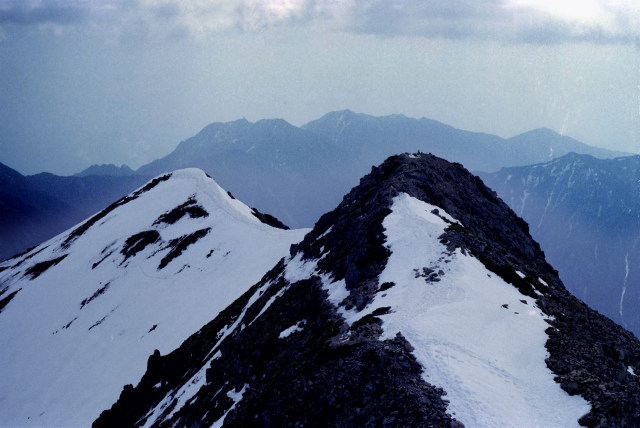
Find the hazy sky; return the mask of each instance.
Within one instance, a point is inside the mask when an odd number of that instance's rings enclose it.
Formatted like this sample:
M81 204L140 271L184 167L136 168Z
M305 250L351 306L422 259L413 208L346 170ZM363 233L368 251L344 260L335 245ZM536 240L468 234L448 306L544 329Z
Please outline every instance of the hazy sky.
M464 129L487 132L507 137L538 127L547 127L593 145L640 153L640 2L636 0L461 0L110 0L0 0L0 161L26 174L48 171L60 174L73 174L94 163L126 163L134 168L166 154L210 122L281 117L298 126L333 110L346 109L376 115L399 113L412 117L427 117Z

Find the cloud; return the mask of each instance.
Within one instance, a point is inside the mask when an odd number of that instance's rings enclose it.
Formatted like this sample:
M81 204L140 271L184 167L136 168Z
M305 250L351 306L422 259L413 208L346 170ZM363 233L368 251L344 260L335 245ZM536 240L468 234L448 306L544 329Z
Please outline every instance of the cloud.
M347 27L349 31L392 36L407 35L453 39L465 38L492 39L514 42L545 44L569 41L581 41L597 43L635 43L640 36L640 7L635 0L620 1L558 0L490 0L482 1L464 0L453 2L443 2L439 0L414 1L410 0L376 0L367 2L353 2Z
M88 10L87 4L80 2L46 1L12 0L10 1L0 1L0 23L9 23L23 25L28 25L46 23L52 23L64 25L76 24L86 20Z
M640 4L635 0L461 0L454 1L427 0L147 0L0 0L0 24L30 25L44 23L63 25L78 25L88 22L101 23L110 30L121 28L123 32L130 23L143 23L151 35L166 34L179 34L183 37L199 37L228 32L254 32L273 27L314 23L323 24L334 30L388 36L417 36L431 38L497 40L518 43L547 44L574 41L601 43L637 44L640 39Z

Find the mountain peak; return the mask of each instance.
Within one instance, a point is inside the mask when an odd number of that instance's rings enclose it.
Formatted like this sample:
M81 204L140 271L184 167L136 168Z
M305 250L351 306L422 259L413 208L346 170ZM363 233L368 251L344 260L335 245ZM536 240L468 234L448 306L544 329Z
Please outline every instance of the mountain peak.
M95 164L78 173L74 175L81 177L95 175L118 176L124 176L133 175L134 171L126 165L117 166L113 164Z
M260 129L275 130L286 129L295 130L299 130L299 129L285 120L281 118L275 118L273 119L264 119L257 121L254 125L255 127Z
M633 420L640 397L640 389L632 374L640 368L640 345L633 336L570 296L519 218L478 179L463 168L433 156L419 153L394 156L372 169L332 212L325 214L297 246L243 296L168 355L150 357L147 372L137 387L127 386L111 410L104 411L93 426L144 424L188 425L192 424L271 425L412 425L460 426L456 419L470 426L557 426L615 424ZM616 343L598 350L592 345L614 339ZM606 383L607 395L598 389Z
M556 131L546 127L539 127L541 128L536 128L534 129L521 134L519 135L526 135L528 134L533 135L550 136L554 137L563 136L565 135L559 133Z
M311 121L301 127L307 129L311 129L316 128L323 125L321 124L327 124L344 123L360 119L367 117L373 117L364 114L356 113L348 109L343 110L335 111L327 113L319 118L315 120Z
M330 112L327 113L320 118L321 119L326 118L351 117L356 117L361 115L358 113L356 113L349 109L345 109L343 110L338 110Z
M11 333L0 336L3 360L0 370L3 386L0 392L0 425L17 426L88 426L98 414L116 400L122 385L139 380L154 349L167 352L175 348L190 334L241 295L281 258L286 255L291 244L300 240L305 231L287 231L268 225L278 220L253 210L230 195L201 170L190 168L161 175L83 222L22 255L0 263L0 320L3 330ZM50 388L56 388L56 394L49 394Z
M544 255L539 246L528 234L528 226L478 178L471 174L459 164L449 162L430 154L405 154L390 157L379 166L372 168L371 173L361 179L360 184L344 197L343 201L335 210L322 216L312 231L293 251L301 250L304 259L320 258L319 267L337 279L344 279L359 305L366 304L367 295L360 295L356 285L365 279L372 282L377 278L372 267L384 261L387 255L384 249L380 219L389 213L394 197L404 194L439 207L466 226L464 230L473 232L456 234L451 231L449 239L456 245L462 245L490 260L494 269L509 272L508 279L526 294L531 295L535 286L526 283L514 272L534 269L554 277L554 271L544 260ZM494 248L485 252L482 242L494 241ZM344 256L348 249L353 250L353 256ZM368 267L366 272L357 269L364 264ZM509 261L499 254L510 254ZM322 258L323 251L330 253ZM484 215L477 216L478 211Z

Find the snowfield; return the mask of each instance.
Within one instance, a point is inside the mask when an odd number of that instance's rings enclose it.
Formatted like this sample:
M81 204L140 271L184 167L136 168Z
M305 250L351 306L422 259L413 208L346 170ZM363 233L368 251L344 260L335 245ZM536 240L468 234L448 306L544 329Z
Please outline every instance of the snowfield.
M441 217L456 222L441 209L402 193L394 199L392 211L383 222L388 246L392 253L378 283L391 282L397 284L383 293L378 293L374 301L360 313L352 314L348 321L352 322L380 307L391 306L391 313L379 317L383 319L384 338L394 338L399 331L415 348L414 354L424 369L423 375L426 381L445 390L450 413L467 427L579 427L577 420L590 410L590 405L581 396L570 396L553 380L554 376L545 363L547 338L545 316L535 304L534 300L519 293L517 289L486 269L478 260L457 250L450 254L438 238L448 225ZM425 274L424 267L436 274ZM433 209L439 210L438 215L432 214Z
M101 411L112 406L125 384L137 384L146 369L148 356L157 348L163 354L170 352L247 290L288 253L290 245L303 237L307 230L284 231L261 223L247 206L232 198L200 169L174 171L170 177L109 212L74 239L69 240L71 229L23 255L0 264L0 301L15 293L0 313L0 426L89 426ZM173 212L173 218L161 222L161 215ZM43 263L61 258L57 263Z

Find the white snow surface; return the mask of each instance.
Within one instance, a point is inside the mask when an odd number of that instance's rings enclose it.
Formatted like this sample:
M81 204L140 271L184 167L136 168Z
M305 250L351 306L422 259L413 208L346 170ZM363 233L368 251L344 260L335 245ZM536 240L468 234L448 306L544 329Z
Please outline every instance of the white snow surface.
M284 330L279 334L279 338L282 339L289 337L291 334L302 331L305 324L305 321L301 321L296 324L293 325Z
M545 365L547 339L545 317L532 299L519 293L517 289L489 271L475 258L457 251L450 255L438 239L448 225L440 218L430 212L436 207L402 193L394 199L391 213L384 220L386 243L392 252L378 283L395 282L395 286L377 295L374 301L362 311L347 313L347 322L353 322L377 308L391 306L391 313L382 316L384 333L382 339L395 337L400 332L415 348L414 355L424 368L423 377L428 383L443 388L448 394L443 398L449 401L448 411L467 427L577 427L579 418L590 410L590 405L581 396L568 396L553 379L554 375ZM443 271L438 282L427 282L424 277L415 277L424 267Z
M286 231L265 225L252 215L249 207L232 198L201 170L187 169L174 172L171 178L116 209L92 226L66 249L59 247L71 230L63 233L22 256L2 263L0 267L14 266L24 258L32 256L20 265L0 271L0 290L5 290L2 297L21 289L0 314L0 426L89 426L101 411L111 407L126 383L137 384L146 369L148 357L157 348L164 355L174 349L252 286L288 252L290 244L300 241L307 230ZM169 240L209 227L212 231L189 247L163 269L158 270L159 261L169 250L164 248ZM184 217L172 225L152 223L162 214L186 202L192 195L210 216L201 218ZM120 252L127 238L143 230L159 230L162 241L149 246L122 264L124 257ZM66 258L34 279L24 276L26 269L37 263L59 257L66 254ZM197 390L202 381L199 377L181 395L184 401ZM81 303L107 284L107 288L81 308ZM92 269L106 255L104 261Z

